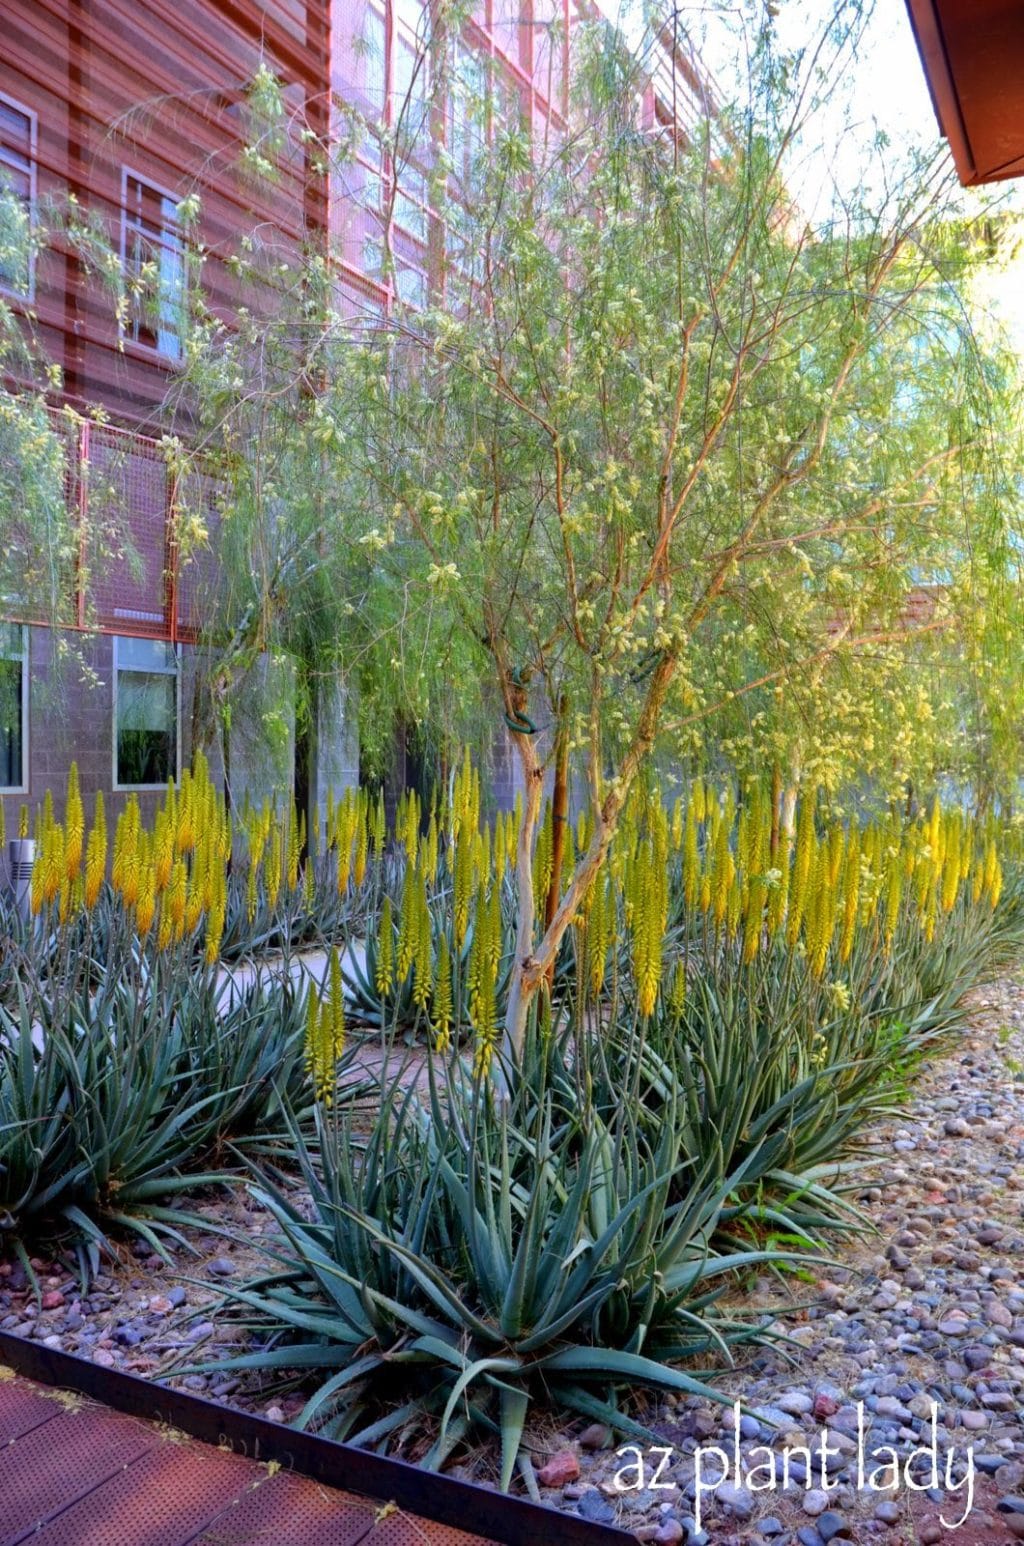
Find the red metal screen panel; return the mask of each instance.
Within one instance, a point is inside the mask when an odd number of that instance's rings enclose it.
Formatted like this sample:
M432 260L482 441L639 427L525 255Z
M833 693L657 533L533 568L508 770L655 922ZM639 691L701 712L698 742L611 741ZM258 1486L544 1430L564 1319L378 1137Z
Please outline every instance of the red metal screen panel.
M166 458L159 444L109 427L88 426L87 500L85 507L84 545L91 621L103 630L154 637L170 637L168 519L171 489Z
M181 539L175 550L175 609L177 637L191 640L209 630L220 615L224 596L223 573L220 561L221 505L222 489L213 475L190 470L178 482L175 489L175 514Z
M4 597L4 616L23 622L44 622L54 615L73 619L74 557L79 461L76 425L66 415L47 415L45 410L30 402L17 409L18 421L25 419L33 449L26 457L20 432L8 438L6 416L0 418L0 502L3 506L5 559L10 575L25 578L25 590L21 595Z
M387 1515L377 1523L366 1541L365 1546L494 1546L482 1537L464 1532L458 1528L411 1516L400 1510Z

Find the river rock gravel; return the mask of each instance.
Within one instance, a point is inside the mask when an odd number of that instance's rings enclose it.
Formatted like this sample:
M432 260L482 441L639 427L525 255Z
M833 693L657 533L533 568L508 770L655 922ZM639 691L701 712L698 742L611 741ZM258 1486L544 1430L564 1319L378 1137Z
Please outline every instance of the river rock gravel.
M721 1383L726 1398L742 1402L739 1430L740 1473L703 1500L700 1532L694 1520L694 1451L718 1444L734 1460L734 1413L685 1397L642 1413L666 1454L645 1457L644 1485L624 1490L615 1481L625 1462L599 1423L542 1424L533 1437L543 1500L594 1522L616 1523L654 1546L825 1546L830 1541L922 1546L942 1540L964 1546L1024 1541L1024 996L1019 976L1011 974L973 996L968 1023L919 1069L903 1110L882 1116L863 1137L868 1150L855 1195L878 1232L832 1242L832 1256L843 1263L812 1283L762 1281L745 1290L746 1302L775 1307L775 1326L789 1338L786 1352L757 1350ZM218 1317L217 1283L266 1270L257 1242L272 1232L272 1222L240 1188L189 1200L217 1232L184 1231L193 1252L176 1248L168 1265L142 1244L108 1264L84 1294L68 1268L34 1258L41 1293L38 1301L18 1260L0 1261L0 1328L152 1378L179 1378L186 1388L288 1422L304 1399L260 1377L174 1372L238 1350L238 1333ZM927 1461L919 1455L910 1472L920 1491L906 1486L904 1463L931 1440L933 1412L940 1467L952 1451L959 1480L967 1447L972 1445L976 1480L972 1508L960 1529L947 1529L964 1511L964 1492L928 1487ZM788 1487L748 1485L749 1464L822 1442L828 1443L826 1475L791 1456ZM899 1458L901 1485L885 1491L860 1485L888 1452ZM454 1468L462 1476L491 1484L494 1457L479 1456Z
M944 1540L963 1546L1024 1541L1024 994L1018 974L973 994L967 1024L918 1070L904 1108L879 1119L863 1138L871 1151L854 1195L878 1231L832 1247L842 1267L830 1269L814 1285L794 1284L792 1307L776 1315L775 1326L789 1338L788 1355L758 1350L721 1383L726 1395L743 1403L740 1431L741 1476L704 1501L701 1537L693 1521L694 1449L720 1444L734 1466L734 1415L686 1398L663 1405L654 1426L670 1453L664 1474L677 1490L643 1489L620 1494L614 1476L634 1457L583 1449L580 1487L592 1487L614 1505L615 1517L645 1540L662 1541L673 1521L682 1526L679 1541L727 1546L818 1546L844 1540L900 1546ZM783 1449L794 1451L790 1479L800 1472L798 1449L812 1445L812 1471L789 1487L753 1491L743 1484L753 1450L765 1445L776 1453L779 1482ZM967 1447L974 1451L974 1504L960 1528L945 1529L965 1512L966 1489L947 1489L945 1466L952 1455L952 1481L963 1479ZM910 1469L917 1491L906 1486L907 1457L931 1444L933 1413L940 1486L928 1492L930 1461L920 1454ZM898 1456L900 1486L885 1491L871 1488L896 1474L876 1467ZM775 1281L758 1284L755 1297L778 1306L781 1288ZM827 1435L827 1492L820 1485L820 1443ZM705 1479L718 1473L707 1457ZM763 1448L751 1463L767 1464ZM650 1457L647 1482L659 1457Z

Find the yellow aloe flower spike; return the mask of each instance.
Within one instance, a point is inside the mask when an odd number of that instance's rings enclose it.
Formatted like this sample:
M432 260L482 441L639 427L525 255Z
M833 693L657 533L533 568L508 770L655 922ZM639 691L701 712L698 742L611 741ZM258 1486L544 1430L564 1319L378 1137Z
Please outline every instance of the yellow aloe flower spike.
M951 820L947 830L941 877L941 909L947 913L953 910L958 893L960 881L961 847L961 833L959 823Z
M460 950L464 942L468 927L473 883L472 840L468 832L461 832L454 845L453 904L453 920L455 944Z
M420 872L416 889L416 920L415 925L413 1002L419 1008L425 1008L430 999L433 981L432 938L431 919L426 892L425 879Z
M591 901L588 914L586 954L589 970L590 989L596 999L602 994L605 980L610 932L608 878L603 869L597 874L591 888Z
M226 910L226 901L218 898L207 915L206 925L204 958L207 965L211 966L215 965L219 957L221 941L225 924Z
M154 872L152 864L148 863L144 866L140 879L139 893L135 908L135 924L140 939L144 939L152 926L156 907L156 898Z
M392 990L394 974L394 933L392 903L389 895L385 895L382 906L379 929L375 975L375 986L382 1001L386 1000Z
M839 953L840 962L844 965L848 962L854 945L858 916L860 888L860 834L857 826L851 826L844 861L842 880L843 909Z
M280 893L283 870L283 853L284 833L278 826L269 837L265 867L265 882L268 904L272 910L276 907Z
M74 880L81 868L85 838L85 827L84 810L81 795L77 762L71 761L68 777L65 810L65 856L66 873L69 880Z
M396 968L397 972L397 979L400 984L405 982L411 969L416 941L418 918L416 890L416 877L411 865L406 864L404 873L402 895L399 913L399 929Z
M184 925L187 902L187 870L183 859L177 859L173 867L172 876L167 895L167 906L175 938L180 938Z
M332 1064L335 1066L343 1051L346 1031L343 984L340 957L337 946L332 946L329 967L329 1000Z
M86 870L84 900L86 908L90 910L95 906L101 891L105 874L107 851L107 830L102 792L97 790L95 798L94 816L86 851Z
M677 1021L681 1020L685 1009L686 993L686 976L684 964L681 958L677 958L672 973L667 998L667 1006L673 1019Z
M355 826L355 851L353 869L353 877L355 886L357 890L363 885L368 859L369 832L368 819L368 813L364 802L360 802L361 808L357 816Z
M885 918L884 925L884 940L886 952L891 951L898 921L902 896L902 871L900 866L894 863L890 865L887 878Z
M439 949L436 975L433 991L431 1016L435 1039L435 1049L440 1052L446 1052L450 1044L453 1013L453 1001L451 963L447 936L442 932Z

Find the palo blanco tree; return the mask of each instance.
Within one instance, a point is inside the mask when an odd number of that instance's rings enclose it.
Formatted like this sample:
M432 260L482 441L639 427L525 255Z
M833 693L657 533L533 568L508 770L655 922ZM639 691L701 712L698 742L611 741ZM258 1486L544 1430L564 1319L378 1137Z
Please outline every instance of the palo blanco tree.
M453 730L464 697L484 717L488 682L517 752L525 793L517 862L518 923L505 1049L516 1056L533 1002L607 852L631 789L657 748L680 756L723 741L734 765L758 760L827 784L842 771L863 771L890 786L936 760L936 741L959 733L935 692L935 662L954 661L966 682L1015 578L1012 383L1005 360L974 337L962 287L986 252L956 200L946 159L890 161L877 189L805 211L791 177L796 156L862 29L864 7L841 3L814 43L782 55L765 6L731 97L722 92L685 131L637 116L648 59L602 22L579 28L569 127L541 140L515 119L475 138L475 154L454 174L446 103L410 115L429 146L437 295L359 326L331 310L329 271L291 272L292 305L230 334L213 322L182 380L206 405L207 443L229 445L247 494L242 550L274 551L274 564L245 568L249 646L315 632L336 662L363 678L376 725L388 724L385 706ZM545 773L552 759L578 770L589 805L591 840L561 893L536 896L533 859ZM443 9L425 46L437 92L453 93L449 46L459 19ZM394 184L380 216L383 273L393 264ZM683 46L678 15L651 23L659 48ZM495 87L484 79L473 112L493 126Z
M579 63L571 133L544 151L515 128L497 138L482 161L474 194L445 208L470 258L448 270L445 305L405 317L348 356L349 380L333 408L365 428L347 475L364 494L347 513L345 541L359 542L369 505L390 532L378 566L414 596L444 598L433 620L475 643L489 666L520 761L526 794L518 851L518 935L506 1030L510 1053L520 1047L530 1005L607 852L629 792L657 745L681 747L750 709L761 744L799 755L823 779L840 756L888 779L903 772L890 732L900 710L908 750L916 697L907 695L906 650L933 636L968 640L1007 571L1012 490L1004 472L1012 448L997 442L1003 363L982 353L967 323L960 284L980 255L955 204L946 162L909 162L872 206L849 200L812 221L786 177L790 153L854 38L860 11L843 6L814 48L781 60L762 31L738 105L721 104L687 135L645 132L635 113L644 67L615 34L596 26ZM553 718L585 777L593 834L554 908L535 895L532 860L546 763L537 722Z

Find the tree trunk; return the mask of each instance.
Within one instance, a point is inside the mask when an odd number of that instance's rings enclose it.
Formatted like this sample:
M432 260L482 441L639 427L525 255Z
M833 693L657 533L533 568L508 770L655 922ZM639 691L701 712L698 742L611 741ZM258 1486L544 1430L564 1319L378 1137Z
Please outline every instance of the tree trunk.
M653 673L634 736L596 813L595 827L589 847L576 866L572 880L535 951L533 946L534 900L532 873L532 844L540 808L543 770L529 735L514 732L526 781L526 794L517 854L518 909L516 949L511 978L502 1053L512 1068L517 1064L523 1043L530 1004L609 849L633 781L649 755L668 688L676 671L677 656L666 650ZM521 718L525 708L505 694Z
M532 863L533 843L540 811L543 788L543 770L529 736L516 733L515 738L525 782L523 815L518 834L516 867L517 909L515 955L510 984L502 1053L513 1067L518 1061L524 1040L529 1009L537 984L527 977L533 961L535 910Z
M545 903L544 933L550 928L556 915L560 891L568 818L569 744L567 700L563 697L559 705L559 723L555 751L555 774L552 801L552 869ZM553 957L546 972L549 985L553 983L555 961Z
M791 769L791 780L784 792L781 811L781 835L784 841L784 855L789 852L795 829L795 814L800 782L800 763L795 761Z

